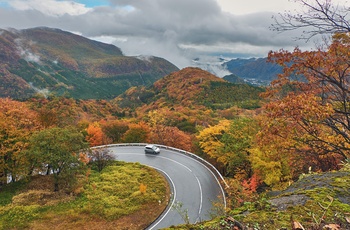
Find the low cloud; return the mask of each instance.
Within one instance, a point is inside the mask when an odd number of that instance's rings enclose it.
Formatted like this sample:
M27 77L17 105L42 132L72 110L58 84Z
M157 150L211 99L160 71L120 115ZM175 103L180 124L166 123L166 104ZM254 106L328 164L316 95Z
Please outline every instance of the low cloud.
M232 74L227 70L227 68L223 66L222 65L225 61L229 61L229 59L226 59L222 57L204 56L203 56L200 58L194 59L192 62L194 66L201 68L210 72L221 78L227 75L228 75Z
M16 39L15 42L17 45L17 50L19 54L22 58L28 62L34 62L40 64L40 56L30 51L30 49L25 47L24 46L21 39Z
M267 12L244 15L234 15L223 11L215 0L130 0L109 0L110 5L88 8L81 4L70 1L46 0L12 0L8 2L13 8L0 8L0 27L13 27L19 29L41 26L53 27L69 31L74 31L91 38L103 38L121 48L124 54L135 56L142 55L159 56L165 58L181 68L192 65L192 59L202 55L212 56L227 52L231 56L259 57L267 55L269 51L287 47L304 46L306 44L293 41L293 34L277 34L269 29L272 13ZM35 56L27 56L35 60Z
M50 91L47 89L40 89L34 86L32 82L29 82L30 87L38 94L44 96L46 98L48 98L49 94L50 96Z

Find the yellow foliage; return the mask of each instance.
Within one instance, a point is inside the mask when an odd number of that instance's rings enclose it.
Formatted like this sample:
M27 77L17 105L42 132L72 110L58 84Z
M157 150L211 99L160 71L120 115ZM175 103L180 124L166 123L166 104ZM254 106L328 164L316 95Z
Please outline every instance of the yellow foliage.
M284 159L281 159L281 155L276 152L266 151L256 148L250 150L251 155L250 158L254 171L260 172L259 173L259 175L266 184L272 187L276 187L281 185L281 181L286 180L287 175L285 175L285 171L289 171L288 170L283 168L284 167L282 163Z
M230 121L228 120L221 120L218 125L212 126L209 127L204 129L197 135L197 139L199 140L199 145L202 149L203 151L209 155L214 158L219 158L220 156L219 152L218 151L222 146L223 148L223 144L220 140L221 136L228 130L230 125Z

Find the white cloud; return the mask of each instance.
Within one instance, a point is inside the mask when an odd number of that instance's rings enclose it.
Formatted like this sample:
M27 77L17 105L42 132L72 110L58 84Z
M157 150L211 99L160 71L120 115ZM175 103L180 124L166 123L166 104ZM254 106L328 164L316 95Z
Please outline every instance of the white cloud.
M217 0L218 4L219 4L223 11L231 13L237 15L241 15L254 13L261 12L277 12L281 13L285 11L297 9L301 9L301 5L297 2L301 0L269 0L265 1L259 0ZM334 4L345 5L349 5L349 0L330 0ZM313 1L308 1L311 2Z
M245 1L239 0L217 0L219 4L223 11L229 12L236 15L241 15L254 13L259 12L282 12L288 9L293 9L297 7L297 5L294 1L284 0L269 0L265 1L257 0L243 0Z
M65 14L72 15L79 15L84 14L92 10L91 8L87 8L84 4L73 2L75 1L67 1L47 0L12 0L7 3L16 10L26 11L24 10L35 10L39 11L44 14L51 16L61 16Z
M301 34L297 31L279 34L269 29L272 22L271 16L278 12L282 13L286 10L293 11L298 5L292 0L270 0L266 1L256 0L125 0L111 0L106 4L107 0L97 0L81 0L77 3L72 0L0 0L7 1L9 7L0 7L0 27L4 28L11 27L18 29L45 26L70 31L83 36L107 43L111 43L119 47L125 55L137 56L142 55L159 56L165 58L181 68L192 64L191 59L204 55L215 55L226 54L231 57L235 55L242 57L265 57L269 51L284 48L289 50L297 46L303 49L311 46L314 44L306 44L302 41L294 41L293 39ZM334 0L331 2L339 2L347 0ZM104 4L97 4L101 1Z
M98 36L90 37L90 39L98 41L109 44L113 44L115 42L126 42L127 40L127 38L124 38L120 37L122 38L111 36L107 36L101 35L103 36Z

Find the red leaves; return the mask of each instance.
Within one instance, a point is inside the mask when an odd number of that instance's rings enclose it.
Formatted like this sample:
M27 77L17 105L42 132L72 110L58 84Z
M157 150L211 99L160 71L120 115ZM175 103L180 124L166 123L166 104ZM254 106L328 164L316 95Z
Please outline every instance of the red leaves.
M270 103L266 104L266 122L263 127L264 135L271 135L278 136L285 140L290 138L291 144L290 149L295 147L294 142L312 147L317 155L321 153L327 154L335 152L343 157L347 157L350 149L350 139L347 134L350 127L349 99L350 97L350 36L347 34L335 34L333 38L332 44L325 49L319 49L316 51L302 51L297 48L292 52L282 50L277 52L270 52L269 56L269 60L284 66L284 71L272 84L268 90L263 96L270 99Z
M254 173L251 178L247 179L249 180L244 180L242 183L242 187L244 188L244 192L250 195L256 192L256 190L260 184L261 182L259 177L257 173Z

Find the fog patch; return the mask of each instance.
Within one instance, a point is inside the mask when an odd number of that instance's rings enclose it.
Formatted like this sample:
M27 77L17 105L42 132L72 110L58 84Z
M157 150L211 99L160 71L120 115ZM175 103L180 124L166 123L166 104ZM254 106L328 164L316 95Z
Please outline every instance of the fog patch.
M22 50L21 53L20 53L23 58L28 62L34 62L40 64L40 56L30 52L29 50Z
M34 86L32 82L29 82L29 86L38 94L44 96L46 98L48 98L49 94L50 96L50 91L47 89L40 89Z
M211 73L221 78L222 78L227 75L229 75L232 73L231 72L227 70L226 66L223 66L222 64L227 61L229 61L224 58L220 57L204 56L206 57L197 58L193 60L192 61L192 65L196 67L198 67Z
M28 48L23 44L22 39L15 39L15 44L16 42L17 48L16 46L19 55L25 60L28 62L33 62L39 64L41 64L40 60L40 56L34 53ZM35 43L31 41L30 44L31 44Z
M151 63L152 63L154 56L148 55L140 55L136 57L137 59Z

